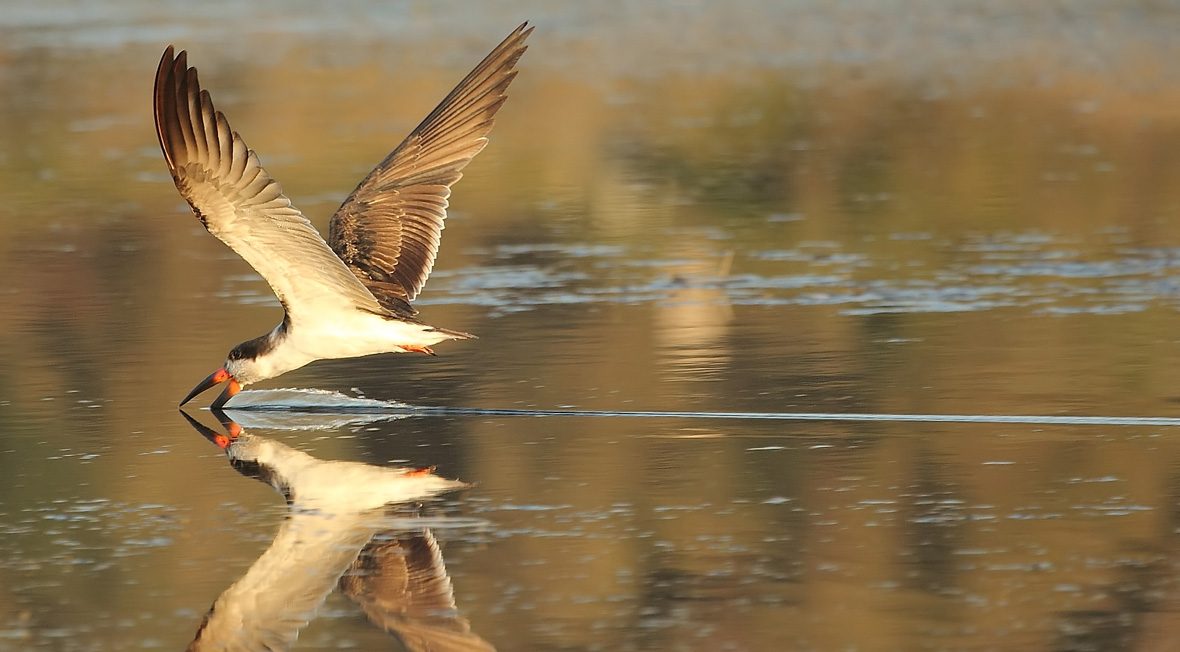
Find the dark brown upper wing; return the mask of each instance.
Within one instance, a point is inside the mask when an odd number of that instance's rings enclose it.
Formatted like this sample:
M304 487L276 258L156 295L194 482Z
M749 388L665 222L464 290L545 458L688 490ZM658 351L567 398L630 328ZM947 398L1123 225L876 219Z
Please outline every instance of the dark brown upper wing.
M386 309L413 314L407 303L415 298L427 280L436 259L451 186L462 177L461 171L485 146L495 115L506 98L505 91L517 72L513 68L527 47L523 43L533 30L525 23L518 27L469 73L399 146L366 177L341 206L330 221L328 241L332 249Z
M188 66L185 51L176 54L170 45L164 52L157 71L154 90L154 115L159 141L175 185L207 230L241 256L268 282L293 320L305 314L313 317L330 308L356 308L380 314L384 312L374 297L340 261L309 221L291 203L278 184L261 165L254 151L249 149L237 132L232 131L224 115L215 109L208 91L201 90L196 69Z
M380 534L364 548L355 562L340 578L339 584L344 594L361 606L370 622L398 638L407 650L442 652L487 652L495 649L492 645L471 631L468 621L460 616L456 608L451 582L446 570L437 541L429 529L413 532Z

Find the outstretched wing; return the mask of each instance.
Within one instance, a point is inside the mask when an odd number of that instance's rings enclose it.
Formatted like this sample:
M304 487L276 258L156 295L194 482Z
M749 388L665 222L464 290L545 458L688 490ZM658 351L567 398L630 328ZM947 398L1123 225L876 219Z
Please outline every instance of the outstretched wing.
M215 110L208 91L201 90L196 70L187 66L184 50L174 57L172 45L164 51L155 79L154 110L157 133L167 163L176 186L208 231L236 252L267 281L291 317L347 306L384 314L377 301L327 245L315 228L290 202L237 132L232 131L223 113Z
M361 606L370 622L396 637L408 651L461 652L489 652L495 648L471 630L468 621L459 615L454 600L452 586L437 541L428 528L417 531L379 535L369 542L338 582L342 592Z
M461 171L486 145L494 117L506 98L505 91L517 72L513 68L527 47L523 43L533 30L525 23L518 27L469 73L399 146L366 177L340 207L330 221L328 241L335 252L387 309L415 314L408 304L424 286L436 258L452 185L462 177Z

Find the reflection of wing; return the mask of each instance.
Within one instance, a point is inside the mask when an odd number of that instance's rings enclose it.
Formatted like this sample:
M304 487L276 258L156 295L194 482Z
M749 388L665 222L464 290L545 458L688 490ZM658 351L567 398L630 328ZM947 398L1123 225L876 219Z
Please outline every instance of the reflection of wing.
M532 31L525 23L518 27L460 82L408 137L359 184L330 220L328 240L332 249L386 308L400 314L414 311L407 303L413 300L426 282L437 256L451 185L460 179L462 169L486 146L495 115L506 99L505 91L516 74L514 67L526 48L522 43Z
M230 436L219 435L190 418L190 423L204 436L224 447L231 465L242 474L259 478L287 496L290 509L272 544L242 576L217 598L187 649L191 651L276 651L289 649L366 544L379 532L393 527L384 507L394 503L415 501L466 486L422 470L378 467L360 463L321 460L279 442L240 431L236 424L229 423ZM443 568L436 544L428 558L438 560L423 567ZM446 601L451 607L449 581L442 570Z
M467 620L458 615L450 582L437 541L427 528L413 533L378 535L361 553L350 569L340 579L341 590L362 607L370 622L396 636L409 651L494 651L493 646L471 631Z
M353 518L341 515L294 511L283 524L271 545L240 579L219 596L206 616L188 650L263 651L286 650L290 648L332 590L337 580L373 534L372 519Z

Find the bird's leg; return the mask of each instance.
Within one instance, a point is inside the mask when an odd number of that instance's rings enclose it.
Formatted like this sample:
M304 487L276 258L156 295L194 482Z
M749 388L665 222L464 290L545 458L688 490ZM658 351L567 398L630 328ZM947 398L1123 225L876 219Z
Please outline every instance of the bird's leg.
M409 477L419 477L426 476L432 474L436 470L436 466L430 466L426 467L421 467L410 470L405 474Z
M406 344L408 345L400 345L400 348L407 352L414 352L421 353L432 356L436 356L432 349L426 346L420 345Z

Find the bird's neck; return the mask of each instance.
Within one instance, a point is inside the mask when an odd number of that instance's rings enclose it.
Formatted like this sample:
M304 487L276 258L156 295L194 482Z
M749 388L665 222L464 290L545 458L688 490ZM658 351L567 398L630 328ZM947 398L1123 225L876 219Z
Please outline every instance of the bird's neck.
M241 384L245 385L274 377L303 366L315 359L301 353L291 343L287 320L285 320L268 333L241 344L234 350L244 353L231 372Z

